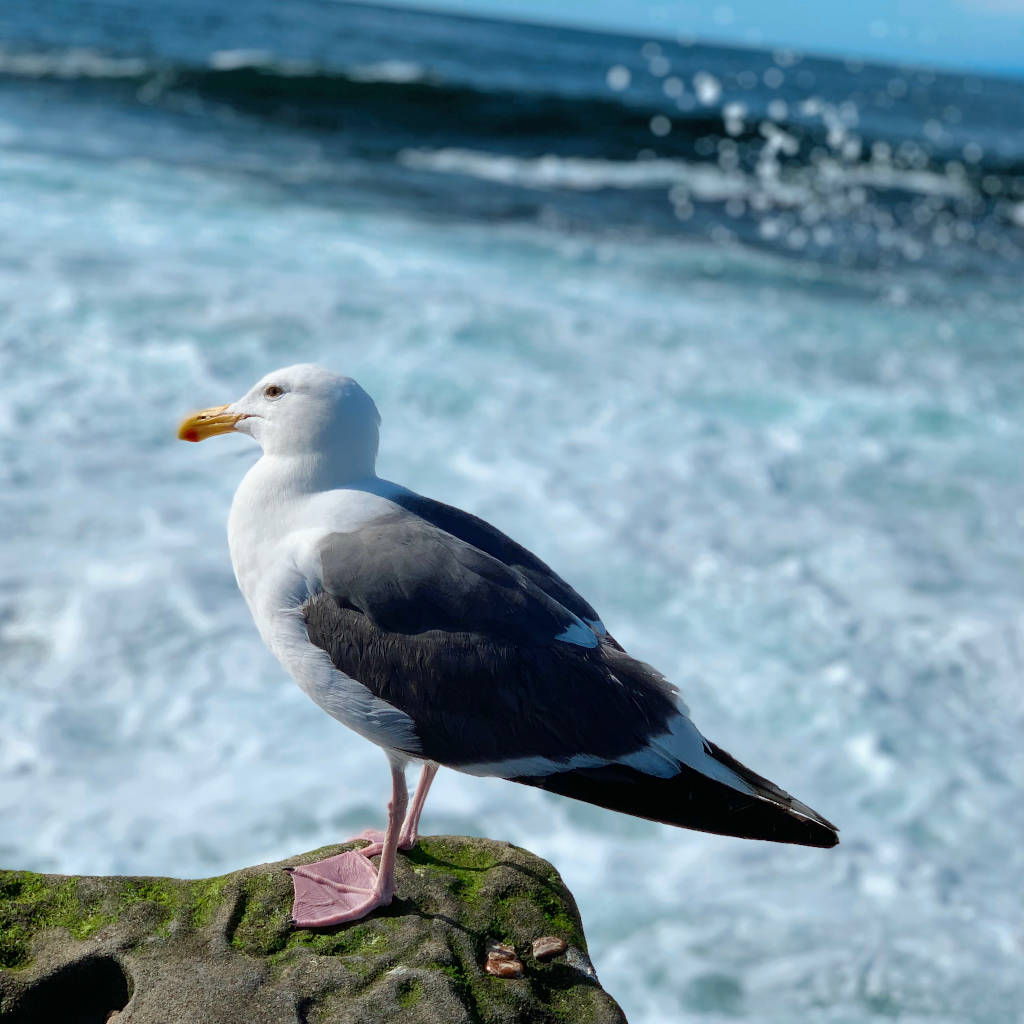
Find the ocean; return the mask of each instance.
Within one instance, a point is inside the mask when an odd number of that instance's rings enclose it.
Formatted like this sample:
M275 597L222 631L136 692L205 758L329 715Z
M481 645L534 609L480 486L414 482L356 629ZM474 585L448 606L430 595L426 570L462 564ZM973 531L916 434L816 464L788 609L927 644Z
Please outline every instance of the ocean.
M520 844L553 861L577 897L599 977L635 1024L674 1022L985 1024L1023 1020L1024 648L1024 80L817 58L308 0L227 5L209 0L48 0L0 8L0 865L48 872L210 875L334 842L382 820L389 782L383 756L309 703L263 647L232 578L224 528L232 492L257 451L241 436L185 446L174 435L183 413L236 398L269 369L315 361L359 379L383 412L381 474L485 517L542 556L594 604L620 642L679 684L704 734L838 823L843 844L830 852L676 831L500 781L441 772L423 818L424 832L486 835Z

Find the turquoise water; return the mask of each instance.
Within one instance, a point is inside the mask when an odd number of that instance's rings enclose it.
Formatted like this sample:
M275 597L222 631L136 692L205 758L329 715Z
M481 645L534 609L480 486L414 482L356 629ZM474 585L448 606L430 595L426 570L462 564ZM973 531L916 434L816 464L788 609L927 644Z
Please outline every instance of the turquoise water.
M543 556L596 606L617 638L680 685L704 733L838 822L843 843L830 853L705 836L630 819L503 782L441 773L424 816L424 831L482 834L524 845L553 861L577 896L599 975L633 1021L991 1022L1020 1020L1022 772L1024 331L1012 162L986 168L1003 190L986 206L937 206L950 171L932 167L927 192L867 192L872 219L915 242L925 203L954 240L914 258L866 237L851 257L773 242L759 225L806 209L806 202L730 216L722 200L690 192L693 217L675 217L667 193L679 180L724 181L731 171L670 153L669 181L639 189L581 187L579 175L632 174L602 157L568 153L544 165L526 146L438 171L437 153L486 145L422 143L399 160L386 146L202 96L154 105L108 81L25 74L24 57L0 88L0 349L6 393L0 405L0 864L53 871L212 874L331 842L382 819L388 784L384 758L310 704L262 647L232 578L223 528L231 493L256 453L240 436L187 447L173 438L183 412L236 397L265 371L303 358L352 374L375 396L383 416L381 474L483 515ZM562 39L604 70L643 42L572 34ZM494 169L562 175L562 185L494 184ZM74 37L105 60L156 59ZM856 218L831 212L835 239ZM16 51L53 55L53 38ZM499 30L475 25L477 48Z

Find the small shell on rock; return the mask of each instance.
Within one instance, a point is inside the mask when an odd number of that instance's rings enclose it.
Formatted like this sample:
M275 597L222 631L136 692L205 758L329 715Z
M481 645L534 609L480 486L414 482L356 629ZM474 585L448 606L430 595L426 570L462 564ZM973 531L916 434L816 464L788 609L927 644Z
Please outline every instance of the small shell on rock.
M494 976L504 978L522 978L524 971L522 963L517 959L498 959L489 953L485 968L485 972Z
M555 936L543 936L534 940L532 944L532 953L535 959L543 961L550 959L564 952L567 947L567 943L562 938Z
M506 978L519 978L523 976L524 970L522 962L517 957L514 949L510 946L496 942L490 942L487 947L487 958L484 968L485 972L497 977Z

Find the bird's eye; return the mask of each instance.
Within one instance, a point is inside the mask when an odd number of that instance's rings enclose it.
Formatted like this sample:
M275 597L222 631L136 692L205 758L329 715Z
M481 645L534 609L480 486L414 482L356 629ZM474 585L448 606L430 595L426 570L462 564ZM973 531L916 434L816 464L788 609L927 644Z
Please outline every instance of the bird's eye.
M270 384L264 390L264 396L269 399L275 399L281 397L284 393L284 389L275 384Z

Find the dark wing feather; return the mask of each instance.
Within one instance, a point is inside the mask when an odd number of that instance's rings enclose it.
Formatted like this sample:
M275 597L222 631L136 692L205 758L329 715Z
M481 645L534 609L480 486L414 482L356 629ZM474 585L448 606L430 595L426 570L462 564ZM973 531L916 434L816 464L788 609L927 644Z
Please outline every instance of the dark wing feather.
M331 534L320 544L323 590L303 603L308 639L327 653L337 668L413 718L424 756L454 767L526 757L542 757L563 761L577 752L611 758L642 748L651 732L662 732L676 712L673 688L657 673L604 642L590 647L555 639L568 629L583 630L571 613L514 568L420 518L403 512L380 519L352 533Z

